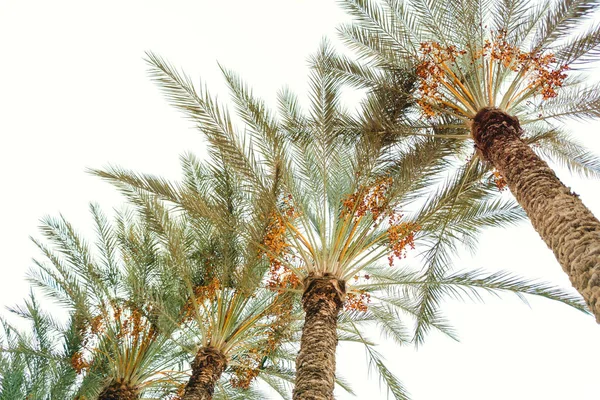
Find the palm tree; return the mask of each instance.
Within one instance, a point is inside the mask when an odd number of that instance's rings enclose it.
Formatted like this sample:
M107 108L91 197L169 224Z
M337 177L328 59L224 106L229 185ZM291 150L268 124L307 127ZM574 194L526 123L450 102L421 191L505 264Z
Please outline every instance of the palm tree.
M161 307L162 313L177 331L177 344L195 355L191 365L191 375L184 386L181 399L211 399L216 388L242 389L247 397L255 393L258 399L261 393L248 390L257 376L286 398L285 380L293 379L293 372L286 365L286 360L292 358L289 343L294 339L298 323L296 293L266 288L264 277L268 266L258 245L257 237L262 237L267 226L268 205L253 193L246 191L242 181L233 170L220 163L199 163L191 154L183 157L184 181L176 185L155 177L143 176L114 168L109 172L95 171L101 176L114 182L134 204L138 205L152 223L153 229L165 238L169 249L192 245L189 249L179 252L180 266L173 273L172 280L181 282L181 288L175 294L177 300L172 304ZM169 203L179 208L170 213L165 206ZM277 179L272 182L272 191L279 184Z
M392 160L386 150L386 141L370 137L366 140L349 141L339 132L365 126L368 121L356 121L339 107L339 83L325 68L316 68L311 76L311 109L307 116L300 109L296 98L286 90L279 95L281 120L276 119L234 73L224 71L240 116L246 122L248 137L237 133L226 110L222 108L204 91L198 93L188 77L180 74L160 58L150 54L151 73L159 82L173 104L184 111L207 136L212 157L237 172L247 193L260 198L267 208L263 214L264 228L246 236L259 248L270 264L268 286L288 291L301 290L305 316L299 355L296 360L296 382L293 398L332 399L335 380L335 352L339 337L365 343L372 359L397 399L406 398L403 388L385 367L358 326L362 322L379 321L384 329L398 338L403 338L401 325L393 322L400 312L412 314L416 321L415 339L419 344L430 328L449 331L438 309L444 293L458 293L461 285L542 295L577 305L576 299L547 287L529 284L509 276L452 275L447 273L450 253L458 241L474 243L481 228L509 224L519 220L522 214L515 204L498 198L494 184L484 179L485 169L479 164L460 169L420 206L416 200L423 194L433 176L439 177L455 147L454 143L418 137L407 140L401 157ZM149 192L177 205L180 209L207 217L216 203L204 201L205 186L176 185L156 177L114 168L94 173L119 185L126 193ZM372 284L362 282L365 269L370 268L383 256L389 255L391 264L416 242L423 243L423 260L439 269L430 268L423 274L399 274L393 278L388 274ZM406 294L396 301L388 297L387 304L368 307L369 295L385 294L393 285L413 288L412 295ZM317 58L328 59L330 50L325 46ZM349 311L338 326L338 318L344 305Z
M277 357L286 353L285 342L290 339L296 321L293 304L287 299L265 289L250 293L232 288L224 288L214 281L210 287L196 288L196 293L202 292L200 296L196 295L196 301L192 302L184 321L184 337L178 339L184 348L195 349L195 357L191 364L192 370L181 399L212 399L215 388L225 385L219 381L229 382L232 387L245 390L249 389L255 378L260 377L285 396L285 388L271 378L279 375L289 380L289 373L276 363Z
M81 384L77 392L78 397L105 399L138 399L142 394L174 390L184 375L176 370L182 353L171 339L172 332L162 326L156 303L174 302L170 294L173 290L170 272L176 261L170 258L170 254L161 250L159 238L130 212L117 213L115 224L111 224L97 205L91 205L97 235L96 248L92 249L66 219L46 217L40 229L50 245L38 240L34 241L45 257L46 261L36 261L37 268L31 271L30 280L52 299L65 307L77 324L77 332L81 339L81 348L71 356L72 367L81 377Z
M334 74L343 81L371 90L381 97L411 99L416 107L407 107L403 115L371 116L377 121L372 128L388 138L416 134L433 138L474 141L475 149L468 166L483 160L495 168L493 178L501 188L506 185L526 212L536 230L554 253L557 259L600 323L600 223L584 205L576 194L562 184L541 156L556 161L583 175L600 176L600 161L567 135L561 123L568 119L586 119L600 116L598 86L586 84L586 77L577 70L593 60L600 43L600 34L596 25L585 28L599 6L596 1L542 1L533 5L527 0L438 2L422 0L401 1L345 0L342 4L356 20L340 28L342 39L366 62L358 63L344 56L331 57L328 64ZM409 86L396 85L393 78L400 71L414 71L415 77ZM469 148L466 144L458 147L460 157L464 157Z

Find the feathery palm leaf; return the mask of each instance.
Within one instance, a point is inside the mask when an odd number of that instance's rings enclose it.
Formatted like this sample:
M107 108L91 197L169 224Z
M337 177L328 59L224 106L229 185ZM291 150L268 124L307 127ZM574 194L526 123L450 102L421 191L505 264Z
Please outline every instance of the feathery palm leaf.
M30 294L24 305L12 308L13 312L30 324L28 331L19 330L5 320L2 320L3 330L0 353L0 398L8 400L17 400L25 398L48 399L57 399L72 398L79 386L76 371L71 364L71 359L81 347L81 339L77 331L78 321L74 318L70 318L65 325L54 320L51 315L41 309L40 304L34 295Z

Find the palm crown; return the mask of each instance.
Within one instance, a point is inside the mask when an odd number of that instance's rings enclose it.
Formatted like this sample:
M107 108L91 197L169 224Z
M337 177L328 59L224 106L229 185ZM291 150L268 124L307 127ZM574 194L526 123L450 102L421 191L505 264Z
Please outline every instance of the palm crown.
M159 317L155 298L173 302L166 291L160 291L169 280L168 270L173 264L160 249L157 238L128 212L118 213L115 224L111 224L97 205L91 205L97 236L96 249L92 249L65 218L46 218L43 222L42 231L51 245L35 239L46 260L36 261L37 267L31 271L31 281L54 300L66 307L74 322L80 342L78 350L72 354L70 361L73 370L82 377L77 396L98 396L109 399L112 393L128 392L134 398L143 393L160 393L174 389L182 374L174 371L182 356L170 339L171 333L158 325Z
M581 119L600 116L597 84L591 84L581 69L595 57L600 41L597 26L591 23L599 4L593 1L560 1L552 3L544 1L534 5L527 1L454 2L450 3L423 1L395 1L347 0L341 4L355 19L355 23L342 26L340 30L342 40L366 62L359 64L344 56L331 57L329 65L333 73L344 81L363 87L387 91L388 95L412 99L415 112L405 112L392 130L398 135L410 133L401 125L421 129L421 133L439 137L470 138L471 119L483 108L495 107L517 117L526 129L525 141L536 144L537 151L578 172L590 176L598 176L600 164L597 158L569 136L561 123L567 119ZM390 85L390 71L414 71L415 77L412 86Z

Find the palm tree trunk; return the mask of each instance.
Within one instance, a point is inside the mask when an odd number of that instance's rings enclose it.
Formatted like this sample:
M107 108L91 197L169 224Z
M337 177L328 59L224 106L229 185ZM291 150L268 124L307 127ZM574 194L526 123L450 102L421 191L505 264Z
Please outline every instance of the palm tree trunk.
M547 163L540 159L526 143L519 138L522 132L518 119L497 109L485 108L478 112L473 121L472 132L477 147L482 154L504 177L512 193L528 215L534 228L553 252L574 286L584 298L599 324L600 322L600 222L573 192L560 181Z
M335 355L337 344L337 319L345 297L345 282L328 273L318 276L311 273L304 281L303 307L305 311L305 323L303 328L300 349L296 362L296 380L293 395L293 400L332 400L335 381Z
M182 400L208 400L212 399L214 388L220 377L227 365L225 356L221 351L209 346L200 348L192 364L192 374L186 386Z
M119 381L111 383L102 390L98 397L98 400L135 400L139 399L140 394L138 389L127 384L127 383Z

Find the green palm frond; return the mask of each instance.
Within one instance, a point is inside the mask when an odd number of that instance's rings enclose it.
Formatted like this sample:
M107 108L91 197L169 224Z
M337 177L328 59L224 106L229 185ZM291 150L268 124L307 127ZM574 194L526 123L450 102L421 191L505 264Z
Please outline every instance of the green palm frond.
M260 187L269 187L268 176L264 171L259 161L255 157L252 151L252 143L236 132L228 112L217 104L206 88L198 91L189 77L181 74L164 60L155 54L147 53L147 60L150 66L150 74L152 78L162 89L169 102L184 113L189 118L194 121L206 136L210 144L211 153L217 160L225 158L229 164L233 166L246 178Z
M600 26L594 25L584 32L571 38L564 44L560 45L554 50L557 58L561 62L570 66L574 69L580 68L589 62L593 62L598 55L598 52L600 48Z
M343 39L347 39L347 43L365 59L373 59L378 63L392 65L397 61L397 53L404 57L412 57L416 55L414 46L418 41L418 30L414 29L418 23L407 11L405 5L398 1L390 1L386 2L392 12L388 12L375 2L368 0L354 0L341 3L342 7L358 20L360 24L342 26L339 31L345 34ZM392 15L397 18L390 18Z
M368 292L373 303L368 310L376 318L372 318L367 314L353 323L357 324L367 321L376 321L384 333L388 334L400 345L410 343L421 345L428 332L433 329L440 331L457 340L456 332L450 327L440 312L442 300L449 298L473 301L483 301L483 292L499 296L504 293L513 293L527 304L525 295L541 297L560 302L586 313L590 313L583 300L577 295L571 292L543 282L521 278L507 272L486 273L482 270L463 272L441 272L436 276L432 276L426 271L417 272L407 269L392 269L388 267L373 267L368 269L370 280L355 285L356 289ZM398 336L394 331L398 332L403 336ZM394 330L390 330L392 323Z
M263 374L259 375L260 380L264 382L282 398L287 400L291 399L290 392L291 394L291 388L295 378L294 372L290 371L282 371L278 369L270 368L268 374ZM274 378L276 375L277 379Z
M386 366L383 358L363 336L357 328L355 332L364 346L366 350L368 358L369 368L374 369L377 373L381 383L383 383L389 392L393 395L396 400L407 400L410 398L408 392L404 386Z
M151 192L167 201L175 202L179 201L179 188L174 186L169 182L159 177L152 175L140 174L117 167L109 167L104 170L90 170L91 173L111 182L117 185L124 195L129 198L135 199L135 192L132 192L131 188L135 188Z
M524 212L511 200L507 201L495 198L496 194L491 183L484 180L485 170L478 161L474 160L465 167L460 169L436 194L432 195L420 210L415 213L415 219L422 225L421 236L417 238L416 245L423 249L420 255L425 265L426 276L425 281L431 283L423 286L418 296L417 313L416 342L421 343L431 323L445 325L439 317L439 306L441 298L439 288L432 283L452 267L451 256L456 253L458 244L474 247L478 239L478 234L484 227L511 225L524 218Z
M505 292L511 292L517 295L521 299L526 302L524 294L528 295L537 296L561 302L585 313L590 313L585 303L580 296L569 291L546 283L523 279L508 272L487 273L481 270L476 270L462 273L458 272L444 278L440 284L447 288L447 294L460 299L464 298L481 300L480 296L477 292L478 289L494 294Z
M599 157L587 149L581 144L565 132L558 129L546 132L545 136L535 141L534 149L537 153L542 155L547 159L562 167L566 167L571 173L584 177L592 178L596 178L600 177L600 161Z
M396 297L403 297L409 299L417 292L421 286L430 284L437 285L445 294L459 299L484 300L479 292L485 292L496 295L513 292L525 301L524 295L537 296L562 302L581 311L589 313L581 297L567 290L539 281L518 277L508 272L487 273L483 270L477 270L462 272L449 272L443 275L438 279L427 282L425 274L406 269L402 270L394 270L383 267L369 268L370 278L369 283L362 283L356 287L374 293L380 290L389 290L394 292ZM404 307L404 311L410 307Z
M246 132L254 139L252 143L257 150L268 167L268 171L272 171L276 174L280 167L279 164L282 158L282 152L285 151L283 138L279 126L278 121L270 114L263 101L254 97L249 87L242 81L238 75L231 71L221 68L224 76L229 86L234 101L237 107L237 115L241 116L246 124L247 128Z
M548 3L548 10L543 20L539 26L532 43L532 47L540 50L546 48L558 40L568 36L578 28L587 20L593 16L599 5L596 1L586 0L560 0L551 5Z
M575 83L566 86L561 89L560 95L545 102L539 109L540 114L531 121L523 121L529 129L528 123L551 118L561 121L570 119L583 121L592 118L596 118L600 117L600 98L598 92L600 85L596 84L581 88Z
M106 216L97 204L91 204L90 208L94 221L94 225L97 236L97 241L96 246L99 256L99 265L104 272L104 276L108 281L110 286L114 288L117 284L117 277L120 264L117 258L118 254L118 241L114 233L114 229L109 222Z
M220 383L217 385L217 389L213 397L214 400L262 400L267 398L264 392L257 389L252 388L242 391L237 390L228 383Z
M531 3L527 0L503 0L495 2L492 13L494 20L494 27L496 31L505 30L507 33L507 37L512 40L516 39L515 35L526 22L531 5Z
M39 302L31 293L23 306L15 307L12 311L29 323L30 329L26 331L19 330L2 319L3 334L0 338L0 399L15 400L26 398L57 399L72 398L79 385L76 372L71 365L71 357L80 346L80 339L75 329L75 320L71 319L65 326L53 319L51 315L41 310Z

